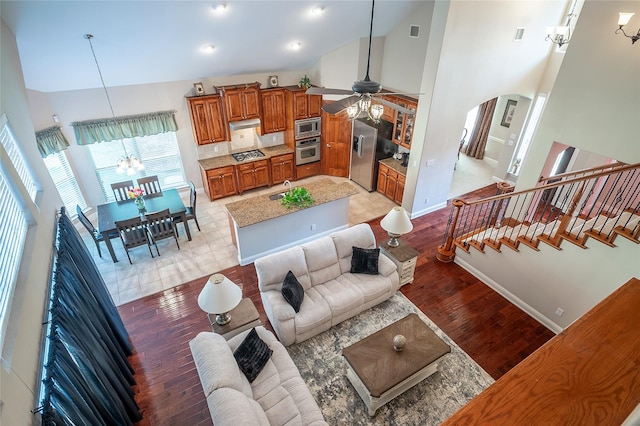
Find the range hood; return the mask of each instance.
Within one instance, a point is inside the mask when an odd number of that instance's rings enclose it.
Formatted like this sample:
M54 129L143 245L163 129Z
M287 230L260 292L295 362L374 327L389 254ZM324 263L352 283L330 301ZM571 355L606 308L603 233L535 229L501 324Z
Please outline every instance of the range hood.
M240 120L242 121L229 122L230 129L233 131L234 130L239 130L253 128L260 127L261 123L259 119L257 118L252 118L254 119Z

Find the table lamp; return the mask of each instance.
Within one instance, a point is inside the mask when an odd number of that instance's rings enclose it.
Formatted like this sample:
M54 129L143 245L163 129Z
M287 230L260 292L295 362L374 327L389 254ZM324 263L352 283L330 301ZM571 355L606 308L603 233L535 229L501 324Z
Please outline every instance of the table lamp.
M380 224L382 228L388 232L390 239L386 244L390 247L397 247L399 243L398 239L401 235L411 231L413 226L404 207L396 206L381 220Z
M242 299L242 290L233 282L221 274L214 274L208 280L198 297L198 305L204 311L210 314L217 314L216 319L216 323L220 325L227 325L231 320L230 311L238 305Z

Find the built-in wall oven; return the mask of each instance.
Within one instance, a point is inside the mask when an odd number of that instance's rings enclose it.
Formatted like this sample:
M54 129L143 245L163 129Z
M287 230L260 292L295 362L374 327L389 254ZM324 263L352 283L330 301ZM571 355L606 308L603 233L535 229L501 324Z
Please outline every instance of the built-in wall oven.
M320 152L321 148L320 143L320 137L315 137L313 138L297 140L295 149L296 153L296 164L297 166L318 161L320 160Z
M301 120L297 120L294 122L295 128L295 138L296 140L312 138L321 135L321 117L315 117L307 119Z

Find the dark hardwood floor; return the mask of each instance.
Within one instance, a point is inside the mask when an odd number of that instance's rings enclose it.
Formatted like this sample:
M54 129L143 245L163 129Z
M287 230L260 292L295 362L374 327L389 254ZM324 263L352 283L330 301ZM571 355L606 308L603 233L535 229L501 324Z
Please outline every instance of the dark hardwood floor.
M436 249L441 243L449 215L448 207L413 220L414 230L401 238L420 251L413 283L402 287L401 291L496 380L555 335L514 305L454 263L445 264L436 260ZM144 417L137 425L189 425L212 424L207 405L189 347L188 342L202 331L211 331L206 316L197 306L197 297L207 277L119 306L119 310L133 344L134 354L130 359L136 374L137 384L134 389L136 398ZM231 280L242 285L244 296L252 299L260 311L262 324L271 329L262 307L257 287L256 269L252 265L238 266L222 271ZM477 199L495 195L495 186L490 186L466 195L466 199ZM370 222L378 241L388 238L377 219Z

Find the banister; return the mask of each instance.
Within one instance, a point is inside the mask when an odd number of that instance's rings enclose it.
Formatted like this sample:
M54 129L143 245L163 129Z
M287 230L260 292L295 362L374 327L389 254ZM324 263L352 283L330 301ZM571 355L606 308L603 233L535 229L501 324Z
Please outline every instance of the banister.
M566 233L577 207L585 192L588 182L595 182L602 177L619 176L626 172L640 170L640 163L632 164L614 163L607 165L583 170L579 172L602 170L607 170L587 175L559 181L516 192L511 192L514 188L505 182L497 184L500 194L479 200L468 201L460 198L453 198L449 222L442 243L437 249L437 259L443 262L450 262L454 260L457 241L464 240L465 235L472 235L470 229L486 231L505 219L503 208L507 208L511 199L519 200L522 195L526 201L528 194L540 194L533 196L532 200L538 200L546 191L560 188L560 193L567 187L565 199L569 203L567 212L560 205L549 209L549 218L554 210L561 211L563 216L558 225L544 238L548 238L555 231L554 235L558 236ZM472 217L470 223L478 223L474 229L467 224L468 214L461 218L462 209L473 209L470 214L474 215L478 207L481 213L483 205L487 205L486 213L480 222ZM551 242L555 247L560 243L555 237ZM458 221L464 219L464 223L460 224L462 228L458 231ZM578 188L573 192L572 187ZM555 179L562 175L552 177ZM460 234L456 237L456 231ZM572 198L567 198L570 194Z
M611 168L612 169L625 166L627 163L620 162L616 161L616 162L604 165L597 166L589 168L573 171L567 172L552 176L546 177L546 178L541 176L538 181L539 183L544 182L549 180L562 179L566 177L571 176L577 175L582 173L586 173L598 170L602 170Z

